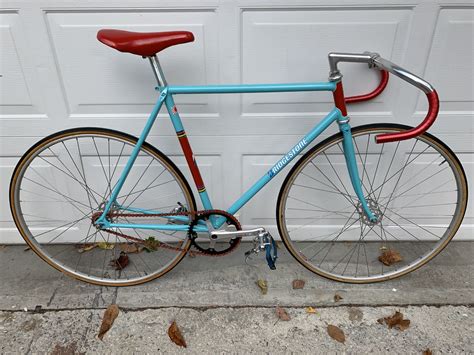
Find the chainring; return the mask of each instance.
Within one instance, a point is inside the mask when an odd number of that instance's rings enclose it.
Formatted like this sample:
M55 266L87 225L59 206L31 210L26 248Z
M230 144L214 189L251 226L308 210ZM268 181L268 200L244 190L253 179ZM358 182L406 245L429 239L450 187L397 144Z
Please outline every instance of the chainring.
M193 219L189 226L188 236L191 240L192 246L202 253L206 255L215 256L220 256L225 255L233 251L240 243L242 238L240 237L236 237L232 238L228 241L228 245L220 242L219 240L216 241L219 245L224 244L224 248L217 249L210 247L201 246L197 240L197 233L193 231L199 220L207 221L211 215L219 215L225 217L227 225L232 225L238 230L242 230L241 226L239 222L234 216L227 212L218 210L208 210L206 211L201 211L195 214Z

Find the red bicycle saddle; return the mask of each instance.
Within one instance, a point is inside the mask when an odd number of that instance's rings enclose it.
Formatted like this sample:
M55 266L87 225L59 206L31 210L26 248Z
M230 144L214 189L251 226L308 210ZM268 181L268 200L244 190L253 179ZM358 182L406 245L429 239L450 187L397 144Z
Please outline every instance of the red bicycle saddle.
M142 33L111 29L103 29L97 32L97 39L101 42L121 52L127 52L142 56L152 56L164 49L171 46L194 41L194 37L192 33L187 31L155 32Z

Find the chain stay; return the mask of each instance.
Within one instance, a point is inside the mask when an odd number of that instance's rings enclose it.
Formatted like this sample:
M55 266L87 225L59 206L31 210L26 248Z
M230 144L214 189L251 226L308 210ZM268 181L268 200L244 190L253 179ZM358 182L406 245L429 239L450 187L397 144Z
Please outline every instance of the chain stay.
M216 209L210 209L212 210L189 211L178 212L160 213L151 214L127 213L109 212L107 216L112 218L123 217L135 218L140 217L158 217L181 216L192 216L193 219L198 218L201 215L219 214L233 221L238 229L241 229L240 222L231 214L225 211ZM102 230L106 232L140 244L146 244L146 241L120 232L107 229ZM218 254L217 255L195 250L190 251L188 248L187 252L192 256L198 255L213 256L222 256L230 253L233 249L233 248L226 253ZM186 251L185 249L171 246L164 243L160 242L158 247L170 250L179 251ZM103 212L97 212L92 215L93 221L99 217ZM190 228L193 221L193 220L190 222Z

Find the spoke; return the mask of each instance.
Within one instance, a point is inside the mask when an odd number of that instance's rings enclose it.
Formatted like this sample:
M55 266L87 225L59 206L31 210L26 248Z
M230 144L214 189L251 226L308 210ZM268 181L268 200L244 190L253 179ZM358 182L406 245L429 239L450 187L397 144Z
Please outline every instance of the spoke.
M112 175L110 180L112 181L115 174L116 170L121 158L126 144L124 142L116 162L113 170ZM109 193L104 199L104 201L107 201L111 195L117 185L119 181L120 180L117 180L114 185L111 189Z
M75 243L76 245L81 244L86 244L87 240L95 233L97 233L97 231L96 231L91 234L89 234L92 227L92 224L90 224L88 230L86 234L86 237L82 239ZM66 247L65 247L61 249L53 255L51 255L51 258L54 258L63 253L64 251L69 250L72 244L67 244ZM80 256L82 256L82 253L80 253ZM77 263L79 263L80 257L78 261ZM76 266L76 271L77 269L77 264ZM81 242L85 241L84 242L84 243Z
M80 147L79 141L77 137L75 138L79 156L79 161L81 166L82 174L84 182L87 187L88 187L86 175L84 167L84 164L82 154ZM91 207L92 209L92 203L90 197L91 197L90 194L86 194L88 195L88 200ZM100 204L94 196L92 194L92 197L97 205L98 207ZM103 198L103 196L99 194L100 198L104 199ZM79 169L76 167L80 173Z
M405 220L414 225L438 238L438 240L442 238L442 235L441 237L437 235L425 228L409 219L397 213L390 209L391 208L386 207L387 211L388 210L399 217Z
M125 203L129 197L132 192L133 194L133 192L137 185L138 185L145 174L154 160L153 156L150 161L142 173L139 178L134 185L127 196L126 197L122 203L122 204L126 204ZM130 206L129 204L127 207Z
M313 206L311 207L315 207L319 210L323 212L328 212L329 214L330 215L334 213L335 214L342 214L339 212L341 212L353 206L346 206L346 207L339 211L332 211L319 206L296 198L292 196L287 196L290 198L297 201ZM348 211L347 213L349 214L350 212ZM343 215L341 215L344 217L347 217ZM318 217L316 218L320 218L322 217Z
M296 186L311 189L313 190L325 192L334 194L341 195L341 193L336 191L332 191L318 188L305 185L299 184L294 183L293 186ZM350 198L355 198L355 196L349 195Z
M83 206L88 209L90 208L89 206L81 202L71 198L61 193L57 190L49 188L48 187L37 182L26 177L24 177L24 179L38 185L63 197L67 200L63 201L66 202L70 204L75 208L82 213L85 213L80 209L76 206L76 205L71 202L72 201L78 204Z
M361 180L360 177L358 177L361 183L361 186L369 193L370 191L365 185L363 181L364 176L364 172L363 171L362 178ZM358 148L357 144L355 144L356 149L358 153L360 159L362 164L362 159L359 151ZM343 153L344 155L344 150L342 148L338 143L337 145L338 147L342 154ZM355 139L353 139L354 141L355 143ZM356 154L355 155L356 157ZM364 168L365 170L365 167Z
M151 273L153 272L153 269L149 267L149 266L145 261L140 254L140 253L141 252L135 254L140 258L140 259L143 264L144 266L145 264L145 268L148 268L150 274ZM135 233L139 238L140 239L144 240L147 238L143 239L143 237L134 229L133 229ZM118 227L118 231L123 234L126 234L119 228ZM126 217L125 220L128 222L126 223L130 223ZM145 272L144 270L145 274L147 274L146 271ZM160 264L161 266L161 263Z
M358 222L358 219L355 220L351 223L349 223L350 219L351 218L349 218L339 232L337 232L337 235L330 241L332 246L334 244L334 240L335 242L342 234L343 233L351 227L357 222ZM310 260L311 260L318 254L327 247L325 246L318 251L310 258L307 259ZM324 238L322 239L321 239L314 243L317 245L322 242ZM318 265L320 266L322 262Z
M86 192L89 196L89 190L90 190L94 192L98 195L101 196L96 192L94 191L89 187L88 187L85 185L83 183L73 176L67 173L63 170L58 167L57 166L46 159L45 158L38 155L38 159L39 158L46 162L58 170L62 172L62 173L78 183ZM92 208L91 204L89 207Z
M347 200L354 206L356 206L355 205L352 199L348 198L348 196L352 196L347 192L347 189L345 189L345 186L343 186L346 192L347 193L343 193L332 181L332 180L327 177L326 174L323 173L321 169L320 169L311 161L309 162L325 177L336 190L340 192L341 196L342 196ZM326 158L327 160L327 157Z
M416 187L420 185L433 177L439 174L445 170L447 169L447 167L435 173L430 176L419 182L415 185L409 189L407 190L406 190L399 195L401 195L409 191L410 191Z
M396 190L404 172L405 172L406 167L409 160L418 141L419 140L415 140L415 142L412 148L405 164L399 175L394 187L391 193L388 201L383 212L382 211L382 215L384 215L386 210L387 209Z
M368 195L371 195L373 188L370 182L370 178L366 170L366 162L368 153L368 149L370 134L368 135L366 151L364 159L364 161L362 161L362 157L356 140L355 137L353 139L355 147L359 157L359 159L362 165L363 170L362 173L361 184L365 189ZM364 177L367 176L367 181L369 182L370 190L364 183Z
M399 188L400 189L411 182L413 182L415 178L416 177L426 171L427 171L428 167L440 157L443 157L440 155L437 157L427 165L422 168L422 169L412 176L410 176L410 179L403 184L400 185Z
M423 151L419 153L409 162L404 166L398 170L387 179L387 176L391 166L391 163L390 165L386 175L383 183L377 187L374 191L375 192L380 189L383 188L383 184L384 185L393 178L403 169L407 166L409 165L425 152L427 150L431 147L429 146L423 150ZM380 191L378 197L379 198L382 192L383 191ZM398 144L397 147L398 149Z
M341 191L334 188L330 185L319 180L301 171L301 173L300 174L305 176L327 187L333 191L330 191L322 189L321 190L321 191L325 191L330 193L343 194L343 195L345 194ZM356 198L356 196L352 195L346 195L351 198ZM297 186L299 185L295 184L293 184ZM315 187L314 189L316 189Z
M107 186L109 182L108 179L103 163L99 152L98 149L95 139L95 137L92 137L93 144L95 148L97 155L98 158L101 165L102 170L106 181Z
M389 217L388 216L384 216L384 218L386 218L401 229L407 233L415 239L420 242L421 242L421 240L417 238L417 237L407 230L402 226L393 220Z
M157 187L159 187L174 181L176 180L172 179L161 183L157 184L150 187L145 187L144 189L136 191L131 194L123 195L117 198L118 200L120 197L133 196L131 195L141 194L135 198L139 198L143 192L148 191ZM136 200L134 200L127 206L129 206ZM179 191L178 193L180 193Z
M415 194L424 196L426 195L430 195L430 196L436 193L435 190L448 184L451 180L452 179L449 179L442 183L434 187L434 188L427 192L420 194ZM402 194L397 194L392 200L392 202L404 196L409 196L411 195L406 195L406 193L400 193ZM410 205L411 203L419 201L422 198L416 198L412 200L405 205L406 206ZM389 196L385 196L379 200L379 204L382 201L386 200L388 197ZM455 189L453 192L457 192Z
M78 260L75 265L74 269L77 273L78 270L78 267L82 258L82 257L84 253L80 253ZM96 230L90 235L91 236L87 238L89 239L86 239L86 241L91 238L96 236L98 232L98 230ZM89 226L92 227L92 226L93 225ZM92 261L92 258L91 259Z
M111 164L110 147L110 138L107 138L108 146L108 156L107 154L108 160L108 177L109 175L108 184L109 193L110 195L112 191L111 186Z
M382 143L381 149L379 155L376 166L372 181L371 182L370 184L372 188L371 193L374 197L375 196L374 193L373 185L375 184L376 176L377 178L377 173L381 159L385 145L385 143ZM369 180L370 182L370 179Z
M325 152L323 152L323 154L330 165L337 178L341 184L343 188L346 193L347 194L343 196L350 202L353 203L353 201L348 198L346 197L350 195L347 189L341 179L339 175L334 167L332 163ZM338 147L341 149L339 145L339 143L337 143Z
M78 152L80 157L80 161L82 170L82 174L77 165L65 143L62 140L61 142L69 156L79 174L84 182L85 187L90 191L87 193L91 195L88 198L92 209L92 204L90 200L90 197L92 197L97 205L99 205L99 203L95 197L91 192L93 191L95 193L101 198L103 197L102 195L95 191L90 187L89 187L87 183L83 164L82 157L78 141L78 139L76 136L76 143L78 148ZM72 172L71 175L73 175Z
M147 192L147 188L146 188L131 201L126 207L127 208L129 208L146 190ZM170 180L160 184L153 186L155 187L164 185L173 181L176 181L173 179L171 180ZM152 189L153 187L149 189L148 190L148 191Z
M63 203L67 203L67 201L53 198L53 197L41 194L22 188L21 189L22 194L24 192L39 196L43 198L46 198L51 200L52 201ZM31 201L27 200L23 200L23 199L19 201L22 202L37 202L34 200ZM46 201L44 202L48 202L50 201ZM24 178L27 179L28 181L28 178Z
M56 222L67 222L64 220L51 220L51 218L41 216L37 215L30 214L24 213L21 214L24 216L25 216L37 218L42 219L49 222L55 221ZM23 200L22 202L24 202ZM38 222L37 220L36 222Z
M351 254L351 258L353 253L354 252L357 245L356 243L342 258L339 261L331 270L332 273L336 268L346 257L350 252ZM369 228L369 229L363 236L361 235L358 241L358 243L359 243L364 240L364 239L373 229L375 225L374 225ZM348 264L350 260L351 259L349 259ZM345 272L341 273L344 274L344 273ZM352 254L351 252L352 250Z
M80 222L88 218L88 216L85 217L78 220L77 220L70 225L63 231L55 237L49 241L44 244L49 244L51 243L66 232L71 228L76 225ZM40 236L58 229L58 228L53 229L55 230L51 230L47 232L41 233L33 237L36 239ZM63 227L66 225L62 226ZM61 228L60 226L59 228Z
M395 208L390 209L392 210L397 210L409 208L429 207L439 206L456 205L457 205L457 202L452 202L450 203L431 204L421 205L407 205Z

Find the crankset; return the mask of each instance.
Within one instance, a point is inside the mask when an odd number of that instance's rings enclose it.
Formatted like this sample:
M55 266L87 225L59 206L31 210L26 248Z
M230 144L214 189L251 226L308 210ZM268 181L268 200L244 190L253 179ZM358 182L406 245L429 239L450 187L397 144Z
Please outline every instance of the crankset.
M188 235L192 242L192 246L202 253L202 254L214 256L221 256L231 252L240 244L242 237L240 236L219 236L217 231L213 233L214 229L210 220L211 216L221 216L226 218L226 225L234 227L236 231L242 230L240 223L234 216L224 211L214 210L210 210L206 211L201 211L194 215L194 217L189 227ZM199 237L197 233L194 231L194 227L200 222L198 221L203 221L207 226L210 232L204 237Z

